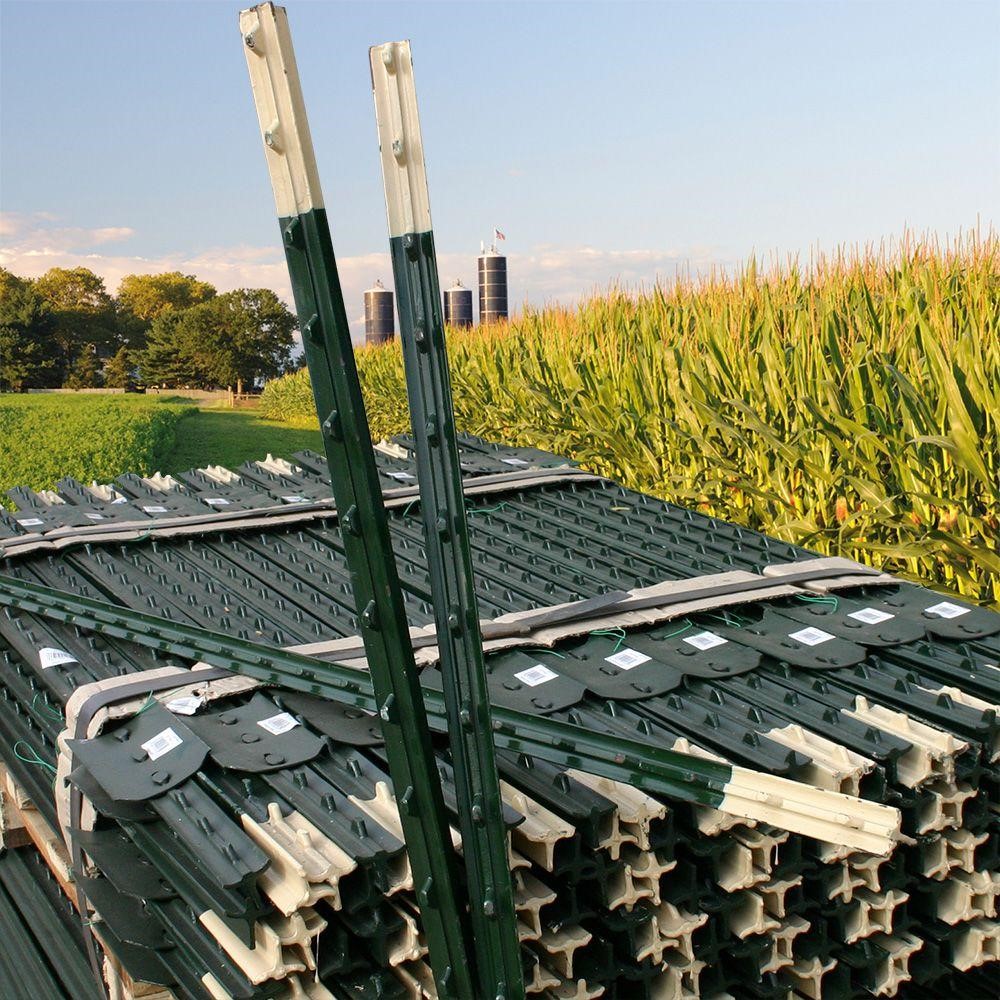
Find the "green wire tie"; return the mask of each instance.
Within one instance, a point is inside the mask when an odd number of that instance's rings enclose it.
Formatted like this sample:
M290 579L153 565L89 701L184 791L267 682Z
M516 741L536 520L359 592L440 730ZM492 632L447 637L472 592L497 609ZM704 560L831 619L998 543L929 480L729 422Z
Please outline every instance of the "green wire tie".
M64 721L64 717L62 713L55 710L44 701L40 709L51 717L60 721ZM43 697L42 692L38 691L33 697L31 703L31 709L34 710L39 697Z
M617 652L626 638L626 634L624 630L620 628L615 628L611 629L599 629L588 633L593 636L601 636L616 637L618 640L614 647L613 653Z
M833 610L837 610L839 606L839 599L833 595L825 596L799 594L795 596L799 600L810 603L827 604L832 605Z
M21 739L15 742L12 748L15 756L23 762L36 766L40 766L48 770L55 776L57 772L57 768L46 760L42 759L35 748L30 745L26 740ZM23 744L32 753L32 757L24 756L17 748Z
M682 634L692 628L693 624L688 620L682 627L673 632L666 634L660 638L664 639L675 637Z
M508 506L508 502L502 500L502 502L493 507L479 508L467 508L466 512L468 516L471 515L496 512L504 509Z

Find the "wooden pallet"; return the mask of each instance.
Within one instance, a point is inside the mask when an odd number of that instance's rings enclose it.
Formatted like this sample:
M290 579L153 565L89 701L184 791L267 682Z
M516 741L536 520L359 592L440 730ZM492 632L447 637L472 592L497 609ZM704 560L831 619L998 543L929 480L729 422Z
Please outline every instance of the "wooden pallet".
M12 849L32 845L39 852L65 894L79 912L80 905L73 879L69 855L64 841L51 827L34 806L26 793L4 766L0 763L0 847ZM176 1000L175 995L164 987L132 979L102 938L99 927L92 927L92 931L101 949L105 982L110 1000Z

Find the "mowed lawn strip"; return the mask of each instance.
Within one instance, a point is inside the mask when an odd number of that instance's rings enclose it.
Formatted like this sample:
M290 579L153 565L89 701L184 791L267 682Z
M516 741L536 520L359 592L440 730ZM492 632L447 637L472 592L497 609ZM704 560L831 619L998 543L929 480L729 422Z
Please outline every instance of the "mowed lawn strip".
M321 433L315 429L301 429L282 422L260 418L253 410L223 410L205 409L186 416L178 425L174 448L165 459L162 473L176 473L212 465L221 465L233 471L246 461L263 460L268 454L290 460L295 453L307 448L323 453Z

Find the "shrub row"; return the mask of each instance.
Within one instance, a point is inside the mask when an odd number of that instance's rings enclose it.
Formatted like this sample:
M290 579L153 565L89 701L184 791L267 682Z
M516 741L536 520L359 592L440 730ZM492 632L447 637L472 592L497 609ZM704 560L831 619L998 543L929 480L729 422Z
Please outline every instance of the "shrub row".
M0 401L0 494L14 486L26 486L37 490L51 488L63 477L72 477L84 483L110 481L124 472L151 473L160 467L174 446L177 421L187 414L196 412L195 407L157 402L139 397L113 396L36 396L2 395Z

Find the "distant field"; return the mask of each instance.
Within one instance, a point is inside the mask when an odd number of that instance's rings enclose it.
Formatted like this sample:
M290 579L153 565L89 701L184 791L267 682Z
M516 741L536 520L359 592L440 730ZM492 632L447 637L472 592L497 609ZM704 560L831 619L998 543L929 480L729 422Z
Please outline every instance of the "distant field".
M497 440L555 451L637 489L827 552L880 563L929 583L954 588L975 599L1000 603L1000 241L992 235L950 248L914 244L898 254L823 262L807 274L795 267L660 288L638 297L616 292L587 302L578 309L530 312L507 326L451 333L449 344L457 422L461 429ZM399 345L357 351L374 437L396 434L409 426ZM315 419L306 378L303 373L268 384L261 410L274 418Z
M122 473L180 472L199 465L218 464L235 467L245 461L265 457L268 452L286 457L303 448L322 448L319 431L297 430L276 422L259 419L255 411L201 410L185 401L140 396L56 395L30 395L0 394L0 495L15 485L39 489L52 488L63 477L70 476L82 482L109 482Z
M28 395L0 394L0 492L19 485L39 489L50 488L67 475L88 483L94 479L106 482L125 471L152 472L167 459L175 445L178 422L196 409L186 404L148 401L143 396L53 395Z

